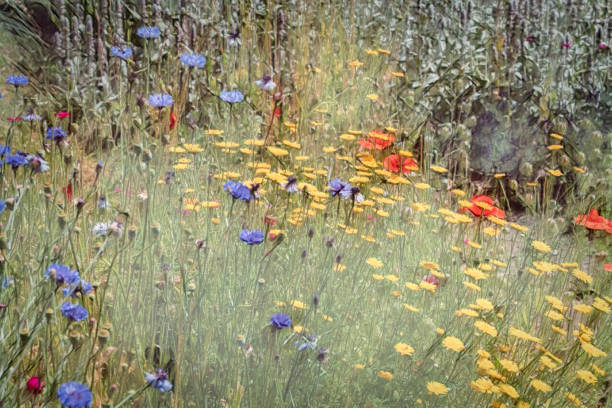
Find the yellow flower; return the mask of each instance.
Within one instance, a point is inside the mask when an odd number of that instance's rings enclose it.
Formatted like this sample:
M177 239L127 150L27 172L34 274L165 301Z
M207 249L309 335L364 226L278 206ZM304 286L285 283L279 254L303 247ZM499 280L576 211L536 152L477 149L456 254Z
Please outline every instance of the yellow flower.
M481 377L476 380L471 382L470 384L471 388L480 393L491 393L497 391L496 387L489 378L483 377Z
M554 139L559 140L563 140L563 136L556 133L550 133L549 136Z
M607 353L601 350L594 346L590 343L586 342L582 342L581 346L584 351L591 356L596 358L599 357L603 357L607 356Z
M404 307L409 310L415 313L418 313L419 311L419 309L415 307L408 304L404 304Z
M431 165L431 170L433 170L435 172L442 174L447 172L448 170L445 168L441 166L435 165Z
M494 173L494 178L499 179L500 179L506 176L506 174L504 173L496 173L495 175Z
M579 398L573 394L569 392L565 392L564 394L568 400L576 406L581 406L582 404Z
M592 283L593 282L593 278L591 276L584 272L579 269L575 269L571 272L576 278L588 284Z
M289 153L287 150L280 148L272 146L268 146L267 149L271 154L277 157L288 155Z
M551 151L561 150L563 149L563 145L557 144L547 145L547 149Z
M401 72L391 72L392 75L399 78L404 77L404 74Z
M455 314L459 317L464 316L472 317L476 317L479 316L478 312L475 311L471 309L463 308L462 309L456 310Z
M472 247L473 248L477 249L481 249L482 247L482 245L477 243L470 240L466 240L466 244Z
M408 289L415 291L421 290L420 289L419 285L416 284L411 282L406 282L405 285Z
M434 269L439 271L440 267L437 263L430 261L423 261L419 264L424 268L434 270Z
M187 151L184 148L180 147L171 147L168 149L172 152L177 153L184 153Z
M566 336L567 335L567 331L564 330L560 327L553 325L551 325L551 327L553 330L554 331L562 335L562 336Z
M383 263L377 259L373 257L366 259L366 263L372 267L376 269L380 268L385 265Z
M610 306L608 304L604 299L597 297L596 297L593 302L592 306L602 312L606 313L606 314L611 312Z
M525 232L529 230L529 228L515 223L510 223L509 226L514 229L521 232Z
M497 329L493 326L481 320L477 320L474 324L479 330L491 336L492 337L497 337L498 331L497 333Z
M304 327L300 325L294 325L293 329L295 333L300 333L304 331Z
M373 279L374 279L379 281L384 280L384 276L379 274L374 274L372 275Z
M436 328L436 333L440 335L443 335L445 332L445 330L441 328Z
M506 359L502 359L498 362L502 365L503 369L504 369L510 372L515 373L519 372L519 368L517 364L514 361Z
M572 167L575 172L582 173L586 173L586 170L579 167L574 166Z
M463 197L467 194L465 192L459 189L453 189L452 192L455 195L459 197ZM471 202L466 202L468 207L471 206Z
M546 316L555 321L560 321L564 320L564 316L556 311L551 310L546 313Z
M595 373L601 376L603 376L607 373L604 370L599 367L594 363L593 364L592 362L591 367Z
M419 287L425 290L429 291L433 293L436 291L436 285L425 281L421 281L419 284Z
M188 152L195 153L203 152L205 150L198 144L184 144L184 147Z
M500 232L500 230L491 227L487 227L483 229L483 233L489 236L495 236L499 234Z
M385 279L386 279L392 282L396 282L399 281L399 277L396 277L398 276L391 274L387 274L389 275L385 275Z
M505 226L507 223L508 222L504 220L496 217L492 215L488 215L490 216L487 216L487 219L495 224L499 225L500 226Z
M574 310L575 310L580 313L585 314L589 314L591 313L593 309L592 306L591 306L584 304L577 304L573 306Z
M518 399L520 395L518 393L515 388L510 385L506 384L499 384L499 389L504 393L510 397L514 399Z
M460 352L464 350L465 346L461 340L453 336L447 336L442 342L443 346L448 349L456 352Z
M361 364L356 364L355 363L354 368L358 370L363 370L365 367L365 365Z
M545 253L549 253L551 252L551 248L545 243L541 241L534 240L533 242L532 240L532 247L541 252Z
M337 272L341 272L345 270L347 266L339 263L334 266L333 270Z
M541 343L541 340L538 338L533 336L526 332L519 329L513 328L515 327L510 327L509 331L509 335L513 336L526 341L529 341L537 343Z
M367 98L373 101L377 101L379 99L379 95L375 94L370 94L366 95Z
M494 306L493 305L490 301L486 299L478 298L476 301L476 305L469 305L474 309L480 309L484 310L489 311L493 310Z
M212 129L209 129L204 131L204 133L207 135L220 135L224 133L224 131L222 130Z
M437 382L433 381L427 383L427 388L430 394L440 395L444 395L448 393L448 389L444 384Z
M382 54L389 55L391 54L391 51L386 49L381 48L377 48L379 49L375 50Z
M394 347L396 351L402 355L406 355L410 356L414 353L414 349L409 345L404 343L397 343Z
M298 149L302 148L301 147L301 144L287 140L283 140L283 144L291 148Z
M562 176L563 174L560 170L556 169L547 169L547 172L553 176L558 177Z
M391 381L393 378L393 374L389 372L380 370L378 373L378 377L387 381Z
M545 300L554 308L560 311L560 312L564 312L568 309L563 304L561 300L555 297L551 296L545 296Z
M355 136L351 134L344 133L340 135L340 138L345 141L353 141L357 138Z
M353 60L348 63L348 65L355 68L360 67L364 65L363 63L357 60Z
M579 369L576 373L576 377L588 383L589 384L593 384L597 383L597 378L594 374L587 370Z
M296 309L306 309L306 305L302 302L298 300L293 300L291 303L292 307Z
M323 150L324 153L335 153L337 150L338 149L332 146L327 146L329 147L324 147Z
M415 188L422 190L429 189L430 187L430 185L426 183L423 183L419 182L414 184Z
M466 268L464 271L465 274L475 279L476 280L482 280L486 279L490 276L476 268Z
M538 391L543 392L548 392L552 391L552 387L546 383L542 381L537 379L533 379L529 385Z
M477 285L468 281L464 281L463 284L465 286L473 290L477 291L481 291L481 288Z

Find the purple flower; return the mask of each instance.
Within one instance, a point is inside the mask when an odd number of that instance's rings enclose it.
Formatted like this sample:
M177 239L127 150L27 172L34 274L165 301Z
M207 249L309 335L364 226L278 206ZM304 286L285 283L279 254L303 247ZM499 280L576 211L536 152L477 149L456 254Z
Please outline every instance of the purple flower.
M64 140L65 139L67 135L65 131L60 127L52 127L48 129L47 130L46 135L46 139L49 140L55 140L56 142L60 142Z
M71 296L69 297L74 297L78 293L85 295L89 293L94 289L92 284L81 279L77 284L72 284L61 291L65 297Z
M157 27L147 26L143 26L139 28L138 27L136 34L138 36L145 39L153 39L159 37L161 33L160 29Z
M48 162L38 153L34 154L29 154L25 157L30 167L34 173L43 173L49 171L50 169Z
M273 90L276 86L276 85L272 80L271 76L265 75L264 75L261 80L259 80L255 81L255 84L261 89L265 91L269 91Z
M571 44L569 43L563 43L560 45L564 48L570 48L571 46Z
M77 382L67 382L60 386L57 392L58 397L62 405L69 408L78 408L91 407L93 396L88 387Z
M23 155L19 154L13 154L15 155L10 155L6 156L6 161L5 159L6 164L11 165L13 169L17 169L18 167L23 166L27 164L27 160Z
M252 199L251 191L248 187L241 183L232 181L227 181L224 185L224 190L229 191L234 199L238 199L242 201L248 202Z
M270 324L274 326L274 328L279 329L279 330L291 326L291 320L289 316L283 313L279 313L271 316L270 320Z
M75 270L71 270L67 265L59 264L52 264L48 266L48 267L44 276L45 278L49 278L51 276L51 272L54 271L55 275L55 280L58 285L65 284L75 284L79 281L80 277L79 272Z
M601 44L597 47L601 50L606 50L608 48L607 45L602 43L603 44Z
M110 52L112 56L117 57L123 60L127 60L131 58L133 54L133 51L131 47L126 47L124 48L116 46L112 46L110 49Z
M238 90L234 90L228 91L225 90L220 92L220 99L232 105L236 103L242 102L244 98L242 93Z
M194 53L188 54L190 53L185 53L180 56L180 58L181 62L185 65L191 67L195 67L202 68L205 66L206 62L206 58L203 56L199 54Z
M281 183L281 187L282 187L289 193L294 193L298 191L297 177L289 177L287 182L285 183Z
M160 369L156 369L154 374L149 373L145 373L145 380L152 385L151 386L155 388L161 392L166 392L171 390L173 386L171 382L168 380L168 376L165 370Z
M332 198L337 196L338 195L344 196L349 190L350 192L351 185L343 181L339 178L334 178L336 179L331 180L328 186L329 191Z
M262 243L264 239L264 234L263 232L259 230L254 230L252 231L245 229L241 231L240 236L240 240L248 244L249 245L256 245Z
M354 201L360 203L364 201L364 197L360 192L360 188L356 186L352 186L348 185L348 188L346 188L340 193L343 198L349 198Z
M60 306L60 310L63 315L70 320L75 321L80 321L85 320L88 316L88 312L85 308L80 305L69 302L65 302Z
M239 33L236 31L232 32L230 32L227 34L228 44L231 46L235 46L240 45L241 40L240 39Z
M153 94L149 96L148 102L150 105L160 109L169 106L173 104L173 100L171 95L167 94Z
M29 81L27 77L22 75L9 75L6 80L7 83L15 86L16 87L26 85L30 82Z
M8 146L0 145L0 157L2 157L10 153L11 148Z

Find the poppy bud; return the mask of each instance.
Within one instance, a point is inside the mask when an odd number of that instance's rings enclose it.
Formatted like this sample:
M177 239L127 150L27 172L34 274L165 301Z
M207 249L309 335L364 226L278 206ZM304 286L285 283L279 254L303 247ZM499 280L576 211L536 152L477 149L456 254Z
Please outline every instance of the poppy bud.
M76 203L76 207L78 212L80 212L84 206L85 202L82 198L79 198Z
M308 233L308 238L311 239L313 238L314 234L314 228L312 227L310 227Z
M132 225L128 227L128 237L131 241L132 240L135 238L138 228L136 225Z
M153 234L154 238L158 238L159 236L161 227L159 223L155 222L151 225L151 231Z
M104 346L107 342L110 336L109 330L103 329L98 333L98 340L101 346Z
M76 330L72 330L69 334L69 339L73 347L74 348L76 348L78 346L80 338L80 335L78 331Z
M307 251L305 250L303 250L301 256L302 259L306 258L307 254Z
M10 197L5 200L6 207L11 211L14 209L15 202L15 198L14 197Z
M343 257L341 253L337 255L336 259L336 263L341 263L342 259L342 257Z
M30 378L27 383L27 390L33 394L38 394L42 393L44 386L45 385L43 381L41 381L39 377L30 377Z
M518 189L519 185L517 180L513 179L511 179L508 184L511 190L516 191Z
M316 308L318 306L319 302L319 297L318 295L314 295L313 300L313 304Z
M519 173L524 177L529 178L532 176L533 172L533 166L528 162L522 162L519 167Z

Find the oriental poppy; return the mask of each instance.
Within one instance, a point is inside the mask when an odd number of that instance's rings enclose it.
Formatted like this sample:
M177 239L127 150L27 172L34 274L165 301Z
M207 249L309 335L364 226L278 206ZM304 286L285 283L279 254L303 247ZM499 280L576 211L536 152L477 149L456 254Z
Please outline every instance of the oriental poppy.
M395 136L391 134L384 133L379 131L371 131L367 140L361 140L357 143L366 149L370 150L375 149L379 150L383 150L391 145L395 140Z
M585 226L587 228L593 230L604 230L608 232L608 233L612 233L612 220L609 220L599 215L597 209L591 209L588 215L578 215L574 218L574 222L579 225Z
M480 194L479 194L472 197L470 201L471 201L472 205L468 207L463 207L459 210L462 212L467 209L471 212L476 216L482 216L486 217L492 215L500 219L505 219L505 212L499 208L493 205L493 198Z
M413 159L409 157L403 158L398 154L393 154L386 157L383 163L384 168L390 171L395 173L400 172L400 162L401 164L401 173L406 173L410 171L418 171L418 164Z

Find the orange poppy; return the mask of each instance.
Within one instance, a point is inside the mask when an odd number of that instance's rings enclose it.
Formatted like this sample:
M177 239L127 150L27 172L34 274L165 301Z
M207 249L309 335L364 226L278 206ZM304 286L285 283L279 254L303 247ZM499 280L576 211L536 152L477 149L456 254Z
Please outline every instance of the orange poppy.
M473 196L470 201L473 204L469 207L461 207L460 212L468 210L475 216L482 216L486 217L492 215L500 219L505 219L505 212L501 209L493 205L493 198L481 194ZM477 203L485 204L485 207L491 207L484 209L477 205Z
M392 172L396 173L400 172L400 162L401 164L401 173L406 173L410 171L416 171L419 169L418 165L416 161L409 157L403 158L398 154L393 154L386 157L383 163L384 168Z
M379 150L383 150L391 145L395 140L395 136L391 134L384 133L379 131L371 131L367 140L362 140L358 141L358 144L368 150L372 150L374 149Z
M612 233L612 220L609 220L599 215L597 209L591 209L587 215L578 215L574 218L574 222L579 225L585 226L587 228L593 230L604 230L608 232L608 233Z

